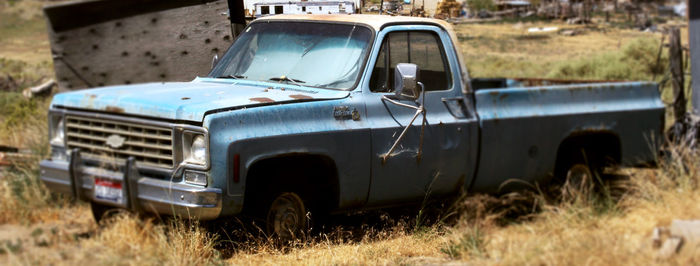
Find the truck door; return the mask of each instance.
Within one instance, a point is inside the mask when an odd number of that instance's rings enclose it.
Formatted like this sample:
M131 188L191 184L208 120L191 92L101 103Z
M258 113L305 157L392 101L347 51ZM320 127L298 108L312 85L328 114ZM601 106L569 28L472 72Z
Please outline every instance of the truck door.
M459 66L451 67L452 62L457 62L448 36L445 31L435 26L412 26L390 26L379 34L380 46L371 63L369 81L365 83L366 101L368 120L371 130L371 173L372 177L368 205L385 205L420 200L428 196L433 196L455 192L466 182L470 182L472 175L467 173L471 166L468 149L476 149L476 145L469 145L468 140L476 138L475 120L453 115L448 108L446 101L464 98L461 89ZM385 155L416 113L416 110L389 103L381 96L392 94L394 89L394 73L397 63L412 63L418 65L420 72L418 79L425 87L425 97L426 123L422 130L423 117L419 115L396 148L385 160ZM417 102L410 100L400 100L402 104L418 106ZM421 129L424 135L421 142Z

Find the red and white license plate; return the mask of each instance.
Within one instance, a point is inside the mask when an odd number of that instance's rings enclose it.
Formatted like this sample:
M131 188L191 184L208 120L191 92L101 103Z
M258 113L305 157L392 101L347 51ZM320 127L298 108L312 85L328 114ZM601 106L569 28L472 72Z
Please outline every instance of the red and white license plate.
M96 178L95 181L94 192L97 199L109 201L119 204L124 204L124 199L122 187L122 183L118 181L110 180L111 179Z

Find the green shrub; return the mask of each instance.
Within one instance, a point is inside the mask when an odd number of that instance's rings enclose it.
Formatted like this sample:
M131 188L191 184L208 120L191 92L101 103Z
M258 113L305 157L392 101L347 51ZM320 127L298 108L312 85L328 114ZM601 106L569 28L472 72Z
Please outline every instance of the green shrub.
M565 62L555 65L547 76L548 78L569 79L613 80L642 80L651 81L655 76L657 81L663 78L664 72L668 63L668 59L667 55L663 54L660 60L657 61L658 50L660 45L658 41L651 39L637 39L623 47L622 53L605 53L595 57Z
M24 98L20 93L4 93L0 95L0 110L4 110L0 118L2 118L2 123L0 123L0 132L5 131L9 131L30 123L37 119L43 119L42 112L46 111L40 107L38 100L28 99Z

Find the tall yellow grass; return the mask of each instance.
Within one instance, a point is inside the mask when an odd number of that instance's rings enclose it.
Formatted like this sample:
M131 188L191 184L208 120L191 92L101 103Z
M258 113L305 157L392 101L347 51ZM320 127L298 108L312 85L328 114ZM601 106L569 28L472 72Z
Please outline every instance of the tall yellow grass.
M620 196L586 195L597 200L568 202L551 200L546 196L536 192L504 195L499 197L484 195L470 195L456 202L457 219L453 222L414 226L411 218L388 226L373 224L360 226L359 235L348 237L350 233L343 228L336 228L308 238L303 242L281 247L263 236L250 236L232 239L229 234L213 234L198 224L182 220L169 220L156 222L126 214L118 215L102 227L95 227L85 236L70 240L57 241L44 248L29 248L4 255L7 262L15 264L36 263L72 264L84 262L108 264L173 264L178 265L227 263L252 265L269 264L416 264L458 262L503 265L601 265L679 264L687 265L700 263L700 252L687 248L677 255L667 260L658 259L649 239L653 227L667 225L674 219L700 219L700 195L697 151L676 147L672 149L673 158L661 161L659 169L619 169L616 174L627 175L628 179L617 182L615 188L623 191ZM69 205L63 209L54 207L59 219L67 217L64 212L78 211L84 216L89 214L84 205ZM44 212L52 208L48 207L26 211L31 212ZM7 210L7 201L3 200L0 206ZM36 220L26 221L31 226ZM82 219L79 223L89 228ZM242 229L228 228L230 232ZM41 215L29 215L23 217L37 217Z

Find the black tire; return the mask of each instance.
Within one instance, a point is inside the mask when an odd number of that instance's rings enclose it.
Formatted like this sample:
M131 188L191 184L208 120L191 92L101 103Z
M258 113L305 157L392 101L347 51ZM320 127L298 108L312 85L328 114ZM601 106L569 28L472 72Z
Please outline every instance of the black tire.
M104 205L90 201L92 202L90 202L93 218L97 224L101 224L103 221L113 216L121 211L121 209L115 207L109 206Z
M301 238L310 229L310 213L304 204L303 200L295 192L284 192L277 195L267 209L266 224L266 230L269 235L285 243Z
M578 163L571 166L568 170L561 189L562 191L562 195L565 200L574 200L581 197L587 197L593 191L594 185L594 173L588 165L582 163Z
M602 168L598 158L596 158L594 154L586 150L581 149L577 149L564 160L565 164L560 169L558 178L561 183L561 195L563 200L567 201L571 201L579 199L587 199L594 190L597 181L601 176Z

